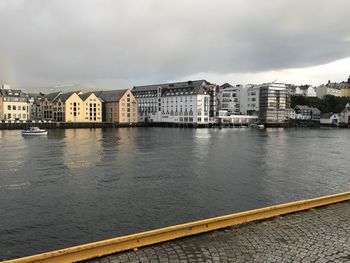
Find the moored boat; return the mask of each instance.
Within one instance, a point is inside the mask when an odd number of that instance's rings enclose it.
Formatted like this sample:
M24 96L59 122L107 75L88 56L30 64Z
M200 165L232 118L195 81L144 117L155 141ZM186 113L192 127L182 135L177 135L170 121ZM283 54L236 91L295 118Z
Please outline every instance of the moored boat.
M255 124L251 124L250 127L251 128L264 129L265 128L264 124L263 124L253 123Z
M46 135L49 133L45 130L41 129L38 127L28 127L28 128L22 131L22 135Z

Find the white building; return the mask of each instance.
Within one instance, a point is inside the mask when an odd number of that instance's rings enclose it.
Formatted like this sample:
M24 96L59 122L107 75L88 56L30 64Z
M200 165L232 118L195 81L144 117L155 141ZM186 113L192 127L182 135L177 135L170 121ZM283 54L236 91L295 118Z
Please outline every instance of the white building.
M220 90L217 96L218 96L219 104L219 109L225 111L226 111L230 114L241 114L240 107L242 86L240 85L233 86L227 83L226 83L221 86L220 85Z
M333 83L332 83L329 81L326 85L322 85L318 87L317 87L316 91L316 95L317 97L322 99L323 97L327 95L340 96L341 92L341 90L338 86Z
M340 117L338 113L323 113L325 114L321 114L320 121L321 124L332 125L338 125L340 121Z
M296 86L289 84L287 85L286 85L288 92L289 95L294 96L301 96L312 97L316 97L316 87L309 85L304 85Z
M211 100L210 92L217 87L204 80L192 81L142 86L135 86L131 91L137 100L139 111L139 122L151 122L197 124L207 124L214 121L214 119L210 117L210 104L215 98Z
M350 124L350 103L347 103L345 107L341 113L339 114L340 118L339 116L339 122L347 124Z

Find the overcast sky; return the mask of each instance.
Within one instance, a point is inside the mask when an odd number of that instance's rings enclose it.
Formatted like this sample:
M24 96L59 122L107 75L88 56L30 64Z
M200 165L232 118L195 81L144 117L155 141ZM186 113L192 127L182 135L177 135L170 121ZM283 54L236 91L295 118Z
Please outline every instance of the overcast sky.
M347 79L350 73L350 0L268 0L108 0L0 0L0 81L21 88L35 87L40 88L63 84L76 83L94 86L100 88L127 88L137 85L202 78L217 84L228 82L235 84L259 83L277 80L281 82L320 84L330 79L334 81L342 81Z

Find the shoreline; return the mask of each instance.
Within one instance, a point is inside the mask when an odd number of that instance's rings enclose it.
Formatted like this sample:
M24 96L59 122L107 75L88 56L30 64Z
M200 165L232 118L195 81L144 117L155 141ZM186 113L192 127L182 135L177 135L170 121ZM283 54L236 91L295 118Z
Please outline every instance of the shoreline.
M233 128L249 128L249 125L235 124L225 124L227 125L219 124L209 124L177 123L105 123L107 122L96 123L58 122L21 122L17 123L0 123L0 130L22 130L28 127L32 126L36 126L43 129L80 129L103 128L122 128L145 127L183 128L214 128L218 129ZM348 126L344 126L326 125L318 123L312 122L288 122L290 123L270 124L265 124L265 128L348 128Z

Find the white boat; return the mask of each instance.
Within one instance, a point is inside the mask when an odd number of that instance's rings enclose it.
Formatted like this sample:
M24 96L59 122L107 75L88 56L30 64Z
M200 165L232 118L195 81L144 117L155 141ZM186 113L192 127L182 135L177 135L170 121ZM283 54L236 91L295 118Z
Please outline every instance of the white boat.
M263 129L266 127L262 124L261 124L253 123L255 124L251 124L250 127L251 128Z
M46 135L49 133L45 130L41 129L38 127L30 127L22 131L22 135L27 135L31 136L40 135Z

